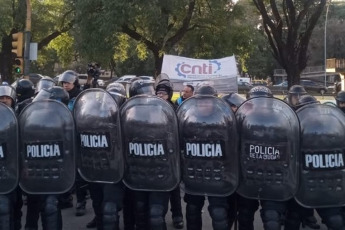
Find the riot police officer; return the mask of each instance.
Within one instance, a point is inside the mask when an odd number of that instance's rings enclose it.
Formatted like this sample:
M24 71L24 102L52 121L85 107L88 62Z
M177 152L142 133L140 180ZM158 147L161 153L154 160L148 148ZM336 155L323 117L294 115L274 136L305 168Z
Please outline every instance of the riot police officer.
M19 230L21 227L21 217L22 213L21 210L23 202L22 201L22 194L19 187L15 182L14 188L9 192L0 193L0 230ZM0 103L4 104L13 110L15 106L16 98L16 93L14 88L8 85L0 85ZM1 167L5 170L9 165L5 165ZM16 181L17 183L19 175L15 175L17 176ZM17 146L17 142L13 142L14 145ZM14 120L15 118L14 113L12 112ZM12 170L12 177L15 173ZM18 164L15 169L18 170ZM6 138L2 137L3 141ZM7 115L3 118L8 117ZM5 126L10 126L9 124ZM4 175L6 175L4 171Z
M126 186L133 190L135 206L135 219L136 229L153 229L162 230L166 229L165 216L168 208L168 204L170 195L169 191L176 187L179 181L179 170L172 168L171 164L178 164L178 153L177 124L177 120L173 108L163 100L154 96L155 91L152 82L140 79L136 79L131 82L129 91L130 99L121 107L121 119L122 135L124 136L125 162L127 169L123 180ZM162 135L166 135L169 131L168 145L163 145L161 142ZM163 108L162 111L165 115L159 116L159 111L153 110L157 105ZM155 123L164 124L164 129L159 128ZM144 142L151 146L148 150L145 146ZM140 130L132 127L136 125L140 126ZM169 170L169 173L160 172L163 170ZM159 156L152 158L152 154ZM163 155L166 160L161 160ZM149 131L150 135L144 133ZM133 145L139 147L134 149ZM170 146L168 151L167 146ZM162 178L165 178L163 183Z
M26 230L31 230L38 229L37 223L38 219L39 211L41 214L43 230L49 230L53 229L60 230L62 229L62 221L61 210L58 204L58 195L53 193L48 195L44 195L45 191L36 191L34 192L28 192L28 209L25 227ZM43 88L41 89L33 100L33 102L36 102L48 99L51 99L59 101L67 105L69 98L68 94L62 87L54 86L47 89ZM26 119L25 115L21 114L20 118L22 122ZM26 108L30 108L29 104ZM24 133L21 135L26 137ZM36 193L43 193L39 195ZM25 118L21 118L22 116ZM23 186L27 189L27 187Z
M345 91L339 91L336 96L335 98L337 107L343 111L345 114Z
M16 109L16 114L20 115L19 114L20 112L27 104L31 103L33 97L35 93L34 85L30 80L26 79L19 79L16 85L17 100Z
M251 89L247 95L248 100L241 105L236 112L236 117L238 122L240 137L240 163L241 167L240 176L240 181L237 192L241 196L252 199L260 200L261 208L260 212L265 230L276 230L281 229L282 222L281 221L286 211L287 201L292 198L297 188L297 171L299 126L297 115L286 103L278 99L274 98L271 92L267 87L261 86L256 86ZM290 123L286 123L284 119L289 119Z
M177 186L174 190L170 192L170 201L173 224L176 229L182 229L184 224L183 219L181 203L180 186ZM173 93L173 88L172 83L168 80L161 80L157 85L155 91L156 89L156 95L161 98L167 101L168 102L176 109L177 105L174 104L171 100ZM180 105L183 102L181 101Z
M314 211L315 210L303 207L296 202L294 198L288 201L288 208L287 215L285 221L285 230L292 230L298 228L301 224L304 226L308 226L313 229L319 229L320 225L317 224L317 220L314 216ZM317 100L306 92L303 86L299 85L294 85L290 87L288 94L288 99L287 101L294 110L296 110L301 107L306 105L309 103L315 103Z
M212 220L212 225L214 230L230 229L228 196L235 191L237 182L236 177L237 173L237 137L235 117L233 113L225 102L217 98L217 92L211 85L204 85L196 90L195 95L180 105L177 112L179 120L180 142L184 144L182 155L182 177L185 187L185 193L187 229L202 230L202 211L206 193L209 203L208 210ZM227 180L227 173L231 173L234 180ZM223 145L224 141L223 138L226 139L227 144ZM207 146L206 150L203 146ZM230 158L232 162L228 162Z
M291 86L288 92L287 103L291 105L293 107L297 105L300 97L303 95L306 95L307 93L303 86L299 85L294 85L292 86Z
M229 222L231 227L235 220L239 221L238 222L238 226L239 230L254 230L254 219L255 213L258 209L259 205L259 201L254 199L249 199L242 196L236 193L228 197L229 207L230 205ZM234 113L236 112L238 108L246 99L240 95L236 93L231 93L221 98L229 104L231 108ZM247 96L248 98L256 96L254 92L250 92ZM268 90L267 96L271 95Z
M68 92L69 96L68 108L72 111L74 106L75 99L81 92L78 76L76 72L72 70L68 70L59 75L59 82L66 91ZM77 202L76 207L76 216L83 216L86 212L86 207L85 209L86 204L87 188L88 184L80 177L77 172L76 178L76 182L75 186ZM73 207L71 192L67 192L60 197L61 207ZM98 211L100 208L100 202L96 202L93 205ZM95 227L96 222L95 219L88 224ZM96 195L91 195L94 199L98 200ZM96 187L93 191L97 191ZM101 213L99 212L97 211L97 213Z
M345 202L344 197L342 192L338 192L334 186L344 186L343 180L334 183L333 175L344 176L344 165L343 154L344 142L345 116L337 108L319 103L315 98L305 95L300 98L299 103L300 106L296 112L300 121L301 131L301 148L300 152L302 161L299 168L300 172L300 179L299 188L294 198L303 206L315 208L321 218L323 223L330 229L345 229L344 220L342 210ZM313 179L319 178L323 185L314 187ZM336 97L337 102L341 100L341 94ZM317 126L317 131L314 130ZM331 136L333 138L326 138ZM301 214L303 219L303 213Z

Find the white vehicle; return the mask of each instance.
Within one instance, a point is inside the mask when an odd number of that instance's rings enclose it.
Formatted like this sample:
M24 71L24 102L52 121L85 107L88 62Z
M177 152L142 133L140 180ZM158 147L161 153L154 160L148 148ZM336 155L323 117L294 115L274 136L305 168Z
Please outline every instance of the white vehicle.
M246 83L251 84L251 79L248 77L237 77L237 83L239 84L244 82L248 82Z

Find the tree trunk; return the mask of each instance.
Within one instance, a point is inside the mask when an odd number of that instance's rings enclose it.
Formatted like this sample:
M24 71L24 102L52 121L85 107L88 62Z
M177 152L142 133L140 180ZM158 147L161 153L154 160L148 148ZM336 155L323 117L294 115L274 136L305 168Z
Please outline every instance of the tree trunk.
M12 49L12 39L11 35L7 36L4 36L2 40L2 51L0 54L0 65L1 81L6 81L10 83L14 80L13 77L12 72L14 56L13 56L11 51Z

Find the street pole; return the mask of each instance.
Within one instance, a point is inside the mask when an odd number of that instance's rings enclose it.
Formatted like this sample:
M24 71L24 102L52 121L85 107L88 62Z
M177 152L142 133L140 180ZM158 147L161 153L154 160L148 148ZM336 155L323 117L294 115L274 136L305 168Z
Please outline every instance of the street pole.
M325 20L324 35L324 75L325 73L324 78L325 83L324 81L324 83L326 88L327 88L327 70L326 72L327 66L327 47L326 49L327 45L327 27L328 15L329 7L331 3L331 0L330 0L328 4L327 4Z
M31 32L31 13L32 11L31 6L31 2L30 0L26 0L26 6L27 10L26 17L26 25L24 33L25 44L24 45L24 76L27 76L30 72L30 50Z

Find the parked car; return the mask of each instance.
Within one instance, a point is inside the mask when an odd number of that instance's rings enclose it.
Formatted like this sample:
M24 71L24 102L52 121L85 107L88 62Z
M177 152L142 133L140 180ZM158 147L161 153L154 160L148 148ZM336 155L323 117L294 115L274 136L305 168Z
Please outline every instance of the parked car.
M286 81L284 81L278 84L272 86L275 87L280 87L285 88L283 87L287 88L288 86L288 82Z
M248 91L253 87L253 85L247 82L238 82L238 89L239 91L243 90Z
M302 85L308 93L309 92L317 92L321 94L322 95L326 93L328 88L321 84L311 80L300 80L300 85Z

